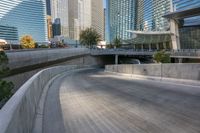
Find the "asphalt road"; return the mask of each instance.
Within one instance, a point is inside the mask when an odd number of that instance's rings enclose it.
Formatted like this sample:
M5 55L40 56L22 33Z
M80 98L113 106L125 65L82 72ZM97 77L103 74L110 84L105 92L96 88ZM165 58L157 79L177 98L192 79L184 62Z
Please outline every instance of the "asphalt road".
M86 70L65 75L56 79L51 86L48 92L44 109L43 130L44 133L200 133L200 87L196 87L183 85L179 85L168 83L162 83L157 81L139 80L107 73L100 70L93 70Z

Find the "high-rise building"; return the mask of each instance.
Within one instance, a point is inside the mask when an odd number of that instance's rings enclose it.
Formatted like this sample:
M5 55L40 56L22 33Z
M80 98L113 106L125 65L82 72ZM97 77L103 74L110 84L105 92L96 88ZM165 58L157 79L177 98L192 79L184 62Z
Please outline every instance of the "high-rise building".
M83 30L91 27L95 29L96 29L99 34L103 37L104 35L104 13L103 4L103 0L69 0L69 35L71 39L79 40L79 35L82 29Z
M14 44L16 43L16 45L19 40L18 33L18 31L16 27L12 27L4 25L0 25L0 39L6 40L8 43L13 43L11 44L15 43Z
M132 35L128 30L135 30L135 23L136 5L136 0L111 0L107 1L107 10L109 18L108 23L109 21L110 29L110 41L113 41L116 37L120 38L124 40L129 39L133 36Z
M197 7L200 7L200 0L180 0L182 1L178 0L173 0L173 4L174 12L177 11L181 11ZM184 26L195 25L200 25L200 16L194 16L196 17L186 18L184 20Z
M170 27L169 22L167 19L163 18L163 15L170 12L170 0L138 0L137 3L135 10L136 8L136 30L143 31L168 31Z
M50 3L51 11L52 21L56 21L54 20L58 18L60 19L61 32L61 35L65 37L69 37L69 32L68 13L69 9L68 11L68 0L51 0Z
M21 37L25 35L31 35L36 42L47 42L47 35L46 16L46 4L45 0L1 0L0 3L0 25L4 25L8 26L15 27L18 29L18 36Z
M52 27L53 29L51 16L47 15L47 23L48 37L49 41L52 37L53 39L53 31Z
M107 35L107 39L110 39L111 42L117 37L122 39L125 43L132 44L135 48L146 49L152 49L169 48L170 42L170 25L169 21L165 18L163 18L163 15L170 12L170 1L172 0L122 0L108 0L107 3L108 8L107 17L108 18L107 22L109 25L109 35Z
M104 38L104 11L103 4L103 0L91 0L91 27L97 30L97 31L101 36L103 40Z
M53 25L52 26L53 32L53 36L61 36L61 25L60 21L61 23L60 18L56 18L54 21Z
M51 16L51 0L46 0L46 11L48 16Z
M200 16L194 16L192 17L187 17L180 19L178 19L179 23L179 29L180 45L180 49L200 49L200 37L199 39L200 33ZM174 13L180 12L196 8L200 8L200 0L173 0L173 3Z

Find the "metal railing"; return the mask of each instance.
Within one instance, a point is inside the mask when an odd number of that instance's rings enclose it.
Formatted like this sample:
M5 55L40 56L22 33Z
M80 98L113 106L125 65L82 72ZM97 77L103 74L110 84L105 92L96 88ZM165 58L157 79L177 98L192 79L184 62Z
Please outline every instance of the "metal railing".
M138 49L91 49L91 55L152 55L158 50L152 50L142 49L144 50Z
M171 53L171 57L199 57L200 59L200 50L198 49L184 49L180 50L172 50Z

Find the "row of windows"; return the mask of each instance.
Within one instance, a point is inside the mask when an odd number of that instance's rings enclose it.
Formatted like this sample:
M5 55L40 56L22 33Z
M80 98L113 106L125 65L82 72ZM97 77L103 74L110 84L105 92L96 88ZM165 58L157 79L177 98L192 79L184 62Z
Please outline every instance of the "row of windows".
M18 38L18 32L16 27L12 27L0 25L0 39L11 40L16 40L17 42Z
M9 0L11 1L5 0L1 0L0 3L0 25L6 25L14 27L17 27L19 37L26 35L30 35L38 42L47 42L47 36L46 17L46 7L45 0Z

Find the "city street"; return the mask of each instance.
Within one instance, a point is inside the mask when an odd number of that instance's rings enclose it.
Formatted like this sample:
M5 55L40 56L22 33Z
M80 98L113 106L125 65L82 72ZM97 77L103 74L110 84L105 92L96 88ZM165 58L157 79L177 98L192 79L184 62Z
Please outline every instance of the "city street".
M43 128L43 133L200 133L200 87L173 84L169 83L163 83L156 81L140 80L111 74L103 72L103 70L90 69L71 73L58 77L52 84L48 91L44 109Z

